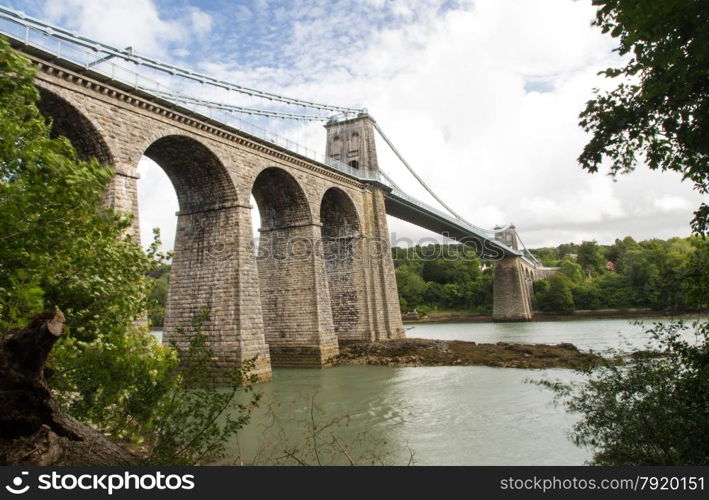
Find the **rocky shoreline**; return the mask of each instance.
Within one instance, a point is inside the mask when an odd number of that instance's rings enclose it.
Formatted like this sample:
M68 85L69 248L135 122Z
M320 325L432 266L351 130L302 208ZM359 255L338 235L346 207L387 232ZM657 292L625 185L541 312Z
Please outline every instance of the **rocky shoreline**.
M578 310L569 314L535 311L532 321L568 321L590 319L642 319L676 317L682 317L697 314L690 311L686 312L679 312L659 311L643 308L634 309L613 309L591 310ZM433 312L421 317L415 313L402 313L403 324L438 323L458 323L479 322L484 323L493 322L492 315L465 311L450 311L446 312Z
M419 366L468 366L479 365L499 367L535 369L554 368L574 368L605 363L606 359L594 353L580 351L574 344L564 343L554 345L542 344L522 344L501 342L494 344L485 344L466 341L438 340L414 338L407 338L370 343L352 342L341 342L337 365L371 365L404 367Z

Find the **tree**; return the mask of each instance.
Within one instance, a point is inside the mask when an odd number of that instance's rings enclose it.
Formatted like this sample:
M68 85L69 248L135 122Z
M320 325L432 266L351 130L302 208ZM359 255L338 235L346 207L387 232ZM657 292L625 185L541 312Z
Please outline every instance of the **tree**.
M30 317L50 307L59 308L69 319L66 332L82 340L90 340L99 335L122 331L145 311L148 282L145 275L153 266L152 260L125 233L131 221L102 206L101 198L114 171L94 160L80 161L74 148L66 138L50 138L50 126L37 110L39 91L33 86L34 69L30 62L11 50L6 40L0 39L0 239L0 331L27 323Z
M595 281L591 280L574 284L572 290L574 304L576 309L587 310L592 310L599 309L603 303L603 298L600 289Z
M595 274L602 272L607 261L606 260L604 254L604 249L598 245L595 241L585 241L578 247L577 262L585 272Z
M709 3L701 0L592 0L598 8L594 24L619 41L618 53L628 62L622 68L609 68L600 73L607 77L621 80L617 87L590 100L580 115L580 125L593 135L578 159L583 169L596 173L604 160L610 160L610 176L632 171L641 157L649 168L681 172L684 179L694 183L694 188L704 195L709 191L709 81L707 77L709 63ZM692 226L695 232L703 234L709 229L709 207L703 202L694 215Z
M39 91L32 85L35 72L31 62L12 50L5 39L0 38L0 335L13 335L33 317L45 309L59 309L67 319L62 338L55 344L47 365L48 382L62 411L89 424L94 431L139 446L146 438L156 451L153 462L183 463L203 461L224 451L216 441L244 423L248 414L230 405L234 392L196 391L189 384L194 381L179 365L179 352L158 344L147 331L133 324L146 310L149 281L147 277L162 260L156 251L160 240L155 240L148 255L125 231L132 225L130 219L103 206L102 197L114 171L93 159L82 162L67 138L50 136L51 124L38 112ZM190 333L196 356L201 362L199 374L208 374L213 356L206 350L204 337L199 330ZM43 373L39 380L44 383L44 362L52 345L41 345L41 365L35 363L30 367ZM22 411L18 388L7 387L10 396ZM237 372L231 387L238 388L247 375ZM29 425L20 429L31 435L35 430ZM47 394L45 386L28 385ZM223 414L233 410L235 419ZM25 352L24 360L37 353Z
M709 343L709 322L705 321L691 325L678 321L669 323L658 323L645 331L659 346L660 355L637 356L628 364L625 356L620 353L615 362L602 367L586 368L579 370L587 381L569 384L542 383L553 388L570 411L581 414L581 420L574 426L572 436L578 445L591 447L594 451L593 462L598 465L709 465ZM688 342L688 334L693 332L695 337Z
M138 457L109 440L95 429L76 420L61 410L47 384L45 365L48 356L57 339L62 335L65 319L61 311L50 311L36 317L25 327L11 330L0 336L0 405L3 409L0 415L0 465L115 465L137 465Z
M423 261L421 272L422 278L428 282L432 281L443 285L453 283L462 284L476 280L480 277L480 269L479 260L471 253L467 253L461 249L457 248L453 245L439 245L435 256L427 258Z
M148 319L151 327L162 327L164 323L165 307L166 307L169 284L169 279L171 267L170 264L164 264L148 275L152 278L151 289L148 298ZM156 228L156 234L160 233Z
M574 283L579 283L583 281L584 277L583 270L582 266L575 262L568 260L562 260L560 267L560 272L564 274Z
M696 239L697 250L690 257L682 285L685 292L683 298L684 306L694 310L703 311L709 309L709 241Z
M636 307L641 305L641 298L637 289L633 287L627 276L617 273L608 273L599 277L595 282L600 291L601 303L601 308L623 308Z
M71 396L64 400L66 409L75 417L89 421L105 432L118 434L126 432L122 418L113 419L117 407L139 422L145 413L134 405L126 411L126 395L143 389L143 383L155 383L165 374L172 355L141 332L131 330L134 321L144 313L149 282L146 275L156 264L126 233L130 220L102 206L102 196L114 172L95 160L81 161L71 143L64 137L51 138L51 126L38 111L39 94L33 83L34 69L30 62L12 50L4 39L0 39L0 236L0 332L26 324L31 317L47 309L60 309L67 318L66 334L57 344L48 363L55 372L49 383L53 388ZM98 381L111 381L110 386L101 386Z
M426 284L422 278L416 273L406 268L399 267L395 271L395 275L400 296L404 299L408 308L413 309L422 302L424 292L426 288Z
M571 288L572 284L568 277L561 273L557 273L548 278L548 289L545 290L546 285L541 283L535 287L535 292L539 295L537 298L537 305L541 310L561 313L566 314L573 312L575 307Z

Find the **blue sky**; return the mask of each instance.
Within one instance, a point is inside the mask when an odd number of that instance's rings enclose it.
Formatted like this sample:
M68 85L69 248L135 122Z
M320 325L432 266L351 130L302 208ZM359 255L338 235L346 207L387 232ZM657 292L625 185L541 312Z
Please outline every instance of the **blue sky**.
M481 227L514 222L529 247L592 239L605 243L630 234L637 239L689 235L689 221L701 198L678 175L648 171L644 166L614 182L604 174L588 175L575 162L587 138L577 125L577 115L596 87L609 86L596 72L617 62L613 41L590 26L594 11L589 0L309 0L287 1L257 0L162 1L158 0L0 0L0 4L15 8L102 41L185 66L241 84L296 97L352 107L366 107L407 158L453 208ZM152 226L160 226L167 242L173 238L176 203L170 183L159 168L143 160L140 180L141 224L146 235ZM276 121L266 126L310 147L323 151L325 136L321 125ZM380 164L401 186L423 199L428 198L380 143ZM420 238L427 233L391 218L390 229L398 237ZM242 104L261 105L246 98Z

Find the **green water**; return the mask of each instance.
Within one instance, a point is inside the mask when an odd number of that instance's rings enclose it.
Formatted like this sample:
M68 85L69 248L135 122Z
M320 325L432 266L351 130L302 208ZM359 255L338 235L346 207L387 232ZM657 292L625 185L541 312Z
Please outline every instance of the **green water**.
M283 450L295 450L294 455L305 463L318 463L312 444L311 426L314 421L323 440L337 440L333 446L317 446L320 463L340 463L370 461L398 464L408 464L412 454L417 465L580 465L591 457L590 451L576 447L567 437L576 417L553 403L553 393L527 380L551 379L570 380L575 376L569 369L531 370L483 367L392 367L342 366L323 370L274 369L273 381L257 386L263 394L262 408L254 413L254 420L228 447L244 463L273 461L284 456ZM406 332L409 337L470 340L481 342L534 342L547 343L572 342L580 348L601 351L611 348L641 348L646 342L642 329L625 320L585 320L578 321L514 323L421 324ZM340 424L322 430L324 424L346 417ZM312 400L317 404L311 415Z

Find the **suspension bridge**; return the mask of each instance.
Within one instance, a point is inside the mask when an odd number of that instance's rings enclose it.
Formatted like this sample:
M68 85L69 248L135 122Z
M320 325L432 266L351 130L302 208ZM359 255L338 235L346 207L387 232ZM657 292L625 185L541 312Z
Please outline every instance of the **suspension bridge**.
M38 67L36 82L41 94L40 111L53 119L53 133L68 136L81 156L94 157L115 167L116 175L105 198L112 207L135 214L133 233L138 236L137 162L144 154L157 162L171 178L180 206L164 337L182 342L176 332L190 322L197 309L208 307L212 313L206 329L225 368L257 354L261 378L269 378L271 364L283 366L324 366L338 354L338 340L370 341L404 336L388 238L387 214L468 245L483 259L495 261L494 318L502 321L531 319L532 280L551 274L523 245L513 225L484 230L459 215L428 185L365 109L338 106L257 90L141 55L131 48L113 47L0 5L0 32ZM253 124L244 117L323 122L328 133L324 155ZM379 137L440 208L429 205L403 191L378 163L375 138ZM248 246L251 212L249 197L253 194L261 215L261 240L256 255Z

